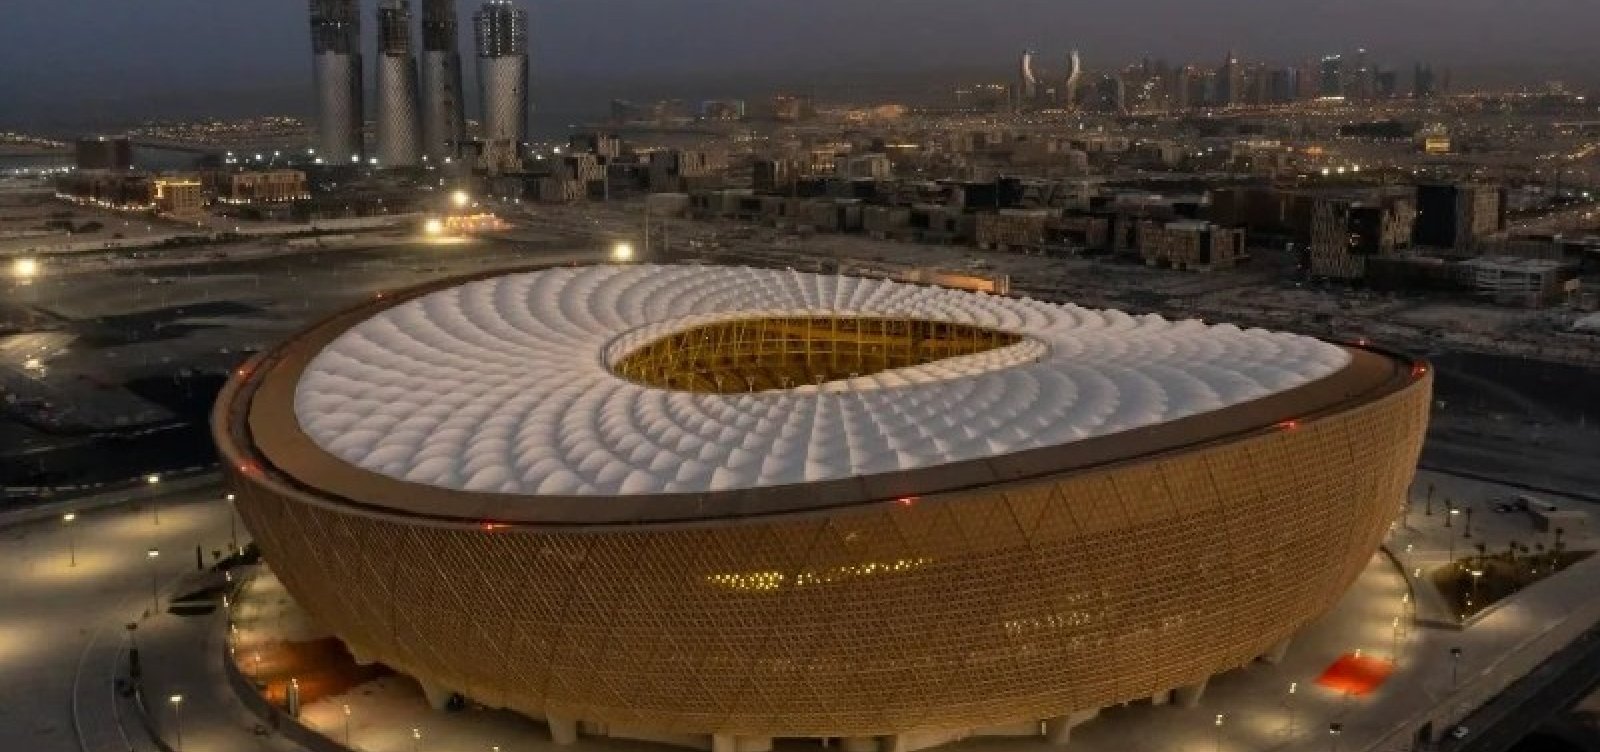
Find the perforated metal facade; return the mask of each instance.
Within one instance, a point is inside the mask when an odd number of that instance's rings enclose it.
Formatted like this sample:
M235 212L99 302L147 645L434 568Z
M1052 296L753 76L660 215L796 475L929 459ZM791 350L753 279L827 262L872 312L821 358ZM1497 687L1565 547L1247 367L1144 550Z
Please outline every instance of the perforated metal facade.
M484 143L486 167L494 173L514 168L528 139L530 110L528 41L528 21L526 12L507 0L488 0L474 16L474 25L481 113L481 137Z
M351 0L312 0L309 4L313 49L314 75L318 98L318 152L325 161L341 163L361 158L363 147L363 93L361 49L359 39L359 4Z
M489 705L652 731L777 736L862 736L1037 720L1148 696L1249 662L1329 609L1360 572L1399 509L1420 449L1432 386L1427 367L1365 350L1338 383L1262 401L1267 411L1241 410L1179 426L1181 446L1160 426L1059 455L1060 463L1017 480L902 498L882 498L809 511L636 524L536 524L477 519L467 499L422 486L403 486L416 495L441 495L432 515L400 512L382 501L327 493L292 453L260 451L257 441L283 426L264 417L287 409L268 403L277 371L363 315L360 311L335 318L251 365L223 391L216 418L217 439L232 467L241 513L280 578L305 608L360 653ZM700 507L718 509L714 493Z

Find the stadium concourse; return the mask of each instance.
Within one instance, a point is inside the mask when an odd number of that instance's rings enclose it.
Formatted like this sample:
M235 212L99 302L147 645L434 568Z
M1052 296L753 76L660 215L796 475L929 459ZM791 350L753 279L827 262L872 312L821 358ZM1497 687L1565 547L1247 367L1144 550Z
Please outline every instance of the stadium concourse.
M778 738L842 739L846 748L904 751L984 731L1046 736L1060 744L1099 709L1138 699L1196 705L1213 675L1262 659L1281 660L1294 634L1330 610L1363 571L1406 499L1427 419L1432 373L1425 364L1376 349L1291 335L849 277L724 267L589 266L501 272L394 292L324 320L247 364L222 392L213 423L245 519L286 591L356 656L415 677L436 705L458 696L544 721L558 743L594 732L730 751L758 752Z

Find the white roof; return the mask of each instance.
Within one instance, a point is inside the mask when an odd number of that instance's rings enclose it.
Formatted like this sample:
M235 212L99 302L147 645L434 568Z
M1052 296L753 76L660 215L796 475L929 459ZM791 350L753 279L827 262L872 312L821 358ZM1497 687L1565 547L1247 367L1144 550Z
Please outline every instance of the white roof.
M852 277L728 267L593 266L508 275L437 291L383 311L338 336L310 362L297 385L294 411L305 433L326 451L361 468L406 481L460 490L513 494L594 496L705 492L821 481L921 468L1055 445L1174 420L1256 399L1335 373L1351 360L1344 349L1304 336L1144 316ZM726 395L670 391L624 380L607 367L634 349L667 334L721 319L798 314L914 317L996 328L1025 336L1018 345L790 391Z

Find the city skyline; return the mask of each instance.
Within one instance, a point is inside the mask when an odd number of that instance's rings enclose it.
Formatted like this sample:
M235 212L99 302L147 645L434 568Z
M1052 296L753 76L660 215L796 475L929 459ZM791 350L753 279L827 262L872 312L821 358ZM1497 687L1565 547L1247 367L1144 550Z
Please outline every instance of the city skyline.
M1583 87L1596 60L1581 31L1600 19L1600 10L1565 0L1537 0L1519 5L1514 18L1493 0L1342 3L1332 9L1297 0L1257 9L1222 1L1200 8L1164 0L1145 0L1109 8L1015 0L978 9L932 2L899 0L863 6L831 0L750 8L720 0L686 0L668 7L639 0L621 0L596 9L567 0L517 3L529 12L534 94L546 112L589 112L612 96L639 96L645 87L732 95L763 87L830 86L847 73L856 91L891 91L953 77L1004 79L1021 49L1038 49L1050 59L1069 48L1080 48L1090 72L1146 55L1178 61L1211 61L1236 48L1244 59L1286 61L1365 46L1391 66L1405 67L1420 59L1451 67L1463 82L1498 85L1560 77ZM16 103L0 120L49 107L55 118L89 120L186 114L200 104L241 114L311 111L303 4L225 8L207 33L175 46L168 41L193 3L171 0L142 4L137 10L91 0L66 8L36 0L19 0L0 36L0 67L28 69L32 75L0 81L0 99ZM79 55L61 39L93 38L102 54ZM376 2L365 0L360 13L371 24ZM375 60L374 39L361 39L364 56ZM120 60L112 70L100 65L109 56ZM476 5L457 3L464 18Z

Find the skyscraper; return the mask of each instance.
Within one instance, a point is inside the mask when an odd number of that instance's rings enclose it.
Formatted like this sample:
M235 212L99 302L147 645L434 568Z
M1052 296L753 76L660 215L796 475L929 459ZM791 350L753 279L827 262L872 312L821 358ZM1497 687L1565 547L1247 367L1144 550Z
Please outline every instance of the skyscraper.
M1032 105L1038 98L1038 78L1033 68L1034 50L1025 50L1020 58L1019 67L1019 78L1017 95L1020 105Z
M482 134L485 164L493 173L516 168L528 137L529 111L529 67L527 49L528 15L509 0L486 0L474 18L479 83L482 108Z
M459 145L465 139L461 61L458 42L455 0L423 0L422 17L422 106L423 154L434 161L442 161L459 155Z
M1342 55L1326 55L1321 61L1318 93L1321 98L1336 98L1345 96L1345 76Z
M1126 112L1126 84L1120 76L1114 73L1105 73L1097 83L1095 91L1095 109L1101 112L1112 114L1121 114Z
M1223 107L1231 107L1238 104L1244 93L1244 72L1237 53L1230 50L1223 64L1217 73L1217 80L1216 105Z
M360 162L363 152L363 82L359 35L359 4L357 0L310 0L309 4L318 110L318 158L331 163Z
M378 30L377 125L377 157L379 165L385 167L411 167L419 163L421 152L417 99L417 74L411 34L411 10L409 0L381 0L377 10Z
M1068 63L1068 71L1062 96L1062 105L1070 109L1078 104L1078 93L1082 83L1083 71L1079 50L1074 49L1069 52Z

